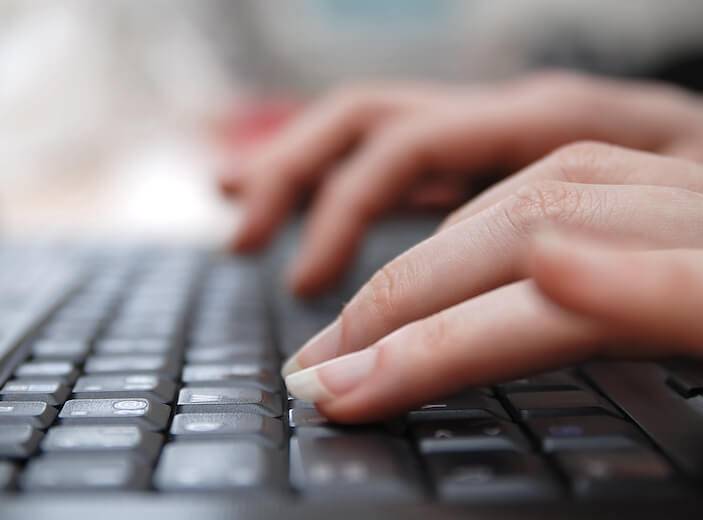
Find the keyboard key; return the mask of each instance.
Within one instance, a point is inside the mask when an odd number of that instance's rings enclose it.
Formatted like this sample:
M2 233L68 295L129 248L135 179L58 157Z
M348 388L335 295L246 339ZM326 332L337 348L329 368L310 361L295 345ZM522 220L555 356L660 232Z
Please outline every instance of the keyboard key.
M56 409L41 401L2 401L0 404L0 425L15 424L25 424L40 429L45 429L52 423L57 413Z
M643 445L646 441L644 437L636 427L620 419L607 416L582 416L578 417L547 417L531 419L527 422L527 426L540 441L543 451L550 452L572 450L605 449L619 449L632 448Z
M298 400L293 402L293 406L289 410L289 426L293 429L301 428L322 427L330 426L331 424L328 419L318 412L314 406L302 406L298 404Z
M180 390L177 403L181 412L249 412L269 415L273 417L279 417L282 412L282 408L280 396L259 389L251 388L223 387L187 387Z
M409 412L407 416L409 421L422 421L447 419L494 418L508 420L508 416L504 409L497 399L488 396L476 388L441 401L429 403L416 410Z
M26 424L24 425L0 425L0 457L17 458L26 458L33 454L36 450L43 433Z
M130 374L159 373L167 376L174 377L178 372L179 368L174 357L168 355L126 355L92 356L86 361L85 368L85 373L90 375L107 374Z
M183 370L182 379L184 383L193 385L228 384L235 386L250 386L269 391L278 391L281 387L278 377L256 363L242 363L198 364L186 364Z
M134 459L120 455L95 457L91 456L81 456L69 457L47 455L30 461L20 481L21 488L31 491L58 491L71 490L82 491L127 490L143 489L148 485L150 474L149 468Z
M446 501L459 501L480 502L484 501L535 500L555 498L558 494L558 489L551 475L541 460L534 455L505 452L476 452L450 453L432 453L425 458L431 478L435 485L439 499Z
M136 426L55 426L48 431L42 443L42 450L51 453L62 453L74 455L84 453L131 453L147 461L154 460L158 455L163 439L161 435L143 430Z
M164 490L200 490L204 491L221 490L250 490L258 488L272 489L279 486L283 463L282 452L265 447L257 443L242 441L211 441L207 442L174 442L165 447L155 474L155 487Z
M0 491L4 491L12 489L14 485L16 479L17 473L17 469L14 464L7 461L0 460Z
M574 390L570 391L538 392L525 392L509 394L508 399L519 415L525 420L535 417L544 416L566 416L605 414L618 415L614 408L593 392Z
M163 354L169 352L174 346L172 342L168 340L160 339L106 339L97 341L95 347L95 353L101 355L132 355L155 354Z
M17 368L14 375L19 378L30 378L37 379L42 378L59 379L63 382L69 384L73 383L76 379L78 375L78 371L72 363L68 361L34 361L24 363Z
M39 340L32 345L32 354L34 358L44 360L66 360L78 362L84 360L90 350L90 343L86 341L56 340L44 339L46 340Z
M513 451L526 452L530 450L530 445L518 427L514 424L499 420L478 418L479 419L468 419L418 423L412 426L411 431L422 452L453 451Z
M224 413L182 413L175 415L170 432L177 439L187 439L200 440L206 438L218 438L235 437L261 441L279 447L283 439L283 425L280 420L258 414L238 412L234 413L226 412Z
M294 487L307 498L321 499L384 500L399 501L416 499L421 496L416 477L412 467L412 455L406 445L401 441L379 435L353 434L334 436L296 435L291 440L291 480Z
M224 345L216 345L199 348L188 349L185 355L186 361L190 363L236 362L253 362L260 366L273 369L274 362L272 354L266 348L252 344L226 344Z
M551 372L530 377L511 381L498 385L498 388L505 393L527 392L556 391L583 390L587 386L571 375L562 371L558 372Z
M63 404L70 393L70 388L58 380L42 380L18 379L7 382L0 391L0 397L2 400L19 401L43 401L52 406Z
M137 425L151 431L160 431L166 427L170 413L170 409L167 405L146 399L140 398L126 399L75 399L67 401L58 416L64 424L89 425L96 424Z
M74 397L91 399L110 398L143 398L165 403L171 402L174 398L176 387L174 382L161 376L155 375L136 375L108 375L102 376L96 375L80 377L76 383L73 390Z
M672 469L667 462L653 451L645 450L630 450L626 451L610 451L598 452L590 451L582 453L570 452L557 455L557 461L565 473L570 477L574 494L583 497L635 496L639 498L650 496L658 497L676 493L677 487Z

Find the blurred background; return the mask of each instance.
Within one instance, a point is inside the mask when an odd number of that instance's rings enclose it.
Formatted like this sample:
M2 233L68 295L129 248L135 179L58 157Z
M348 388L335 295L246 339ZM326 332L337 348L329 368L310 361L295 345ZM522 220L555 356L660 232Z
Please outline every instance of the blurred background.
M0 0L0 230L7 235L117 236L220 243L236 227L236 209L220 200L212 178L246 148L256 146L310 99L339 84L377 79L469 82L486 82L510 77L541 67L564 67L612 75L660 78L700 90L703 84L703 3L699 0L630 0L623 2L592 0L151 0Z

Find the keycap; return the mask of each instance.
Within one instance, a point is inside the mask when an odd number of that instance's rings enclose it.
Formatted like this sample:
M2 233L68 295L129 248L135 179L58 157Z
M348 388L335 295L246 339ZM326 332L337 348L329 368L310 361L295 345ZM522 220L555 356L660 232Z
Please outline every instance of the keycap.
M618 415L614 408L592 392L577 390L570 391L538 392L525 392L509 394L508 399L510 403L523 420L541 416L609 414Z
M270 391L275 391L281 388L278 377L256 363L221 363L219 364L186 364L183 370L182 379L184 383L193 385L198 384L208 385L214 383L219 385L228 384L235 386L251 386Z
M571 481L574 493L582 497L630 496L644 497L651 496L659 497L663 495L676 494L678 484L672 480L674 476L673 470L663 458L650 450L625 450L627 451L582 452L570 452L558 454L556 460Z
M411 427L411 431L422 452L453 451L512 451L525 452L530 451L530 444L517 426L508 422L492 419L476 418L474 419L448 420L442 421L417 423Z
M57 413L56 409L50 406L46 402L40 401L2 401L0 404L0 425L13 424L26 424L39 429L45 429L52 423Z
M586 388L585 384L566 372L561 371L559 372L551 372L511 381L506 382L498 385L498 388L505 393L528 392L555 391L582 390Z
M693 478L703 478L703 445L700 440L703 436L703 407L697 408L696 401L702 404L699 396L688 399L684 399L669 387L666 382L668 374L663 368L652 363L638 362L611 362L606 363L592 363L583 368L588 378L633 419L649 438L669 456L680 469Z
M174 346L171 341L163 339L104 339L96 342L95 349L96 354L105 355L130 355L153 354L161 354L169 352Z
M129 453L139 457L145 461L154 460L158 455L163 439L161 435L143 430L137 426L53 426L47 433L41 445L43 451L51 453L77 455L84 453L106 454L117 453Z
M18 379L7 382L0 391L0 397L3 400L18 401L43 401L52 406L61 405L67 398L70 393L69 387L58 380L51 380Z
M34 453L43 435L43 433L26 424L10 425L0 425L0 457L19 458L24 458L28 457Z
M279 395L255 388L227 387L185 387L180 390L177 403L182 412L248 412L259 413L276 417L280 416L282 412L282 403Z
M497 399L488 396L484 393L476 389L467 391L460 394L441 401L429 403L416 410L410 412L406 415L409 421L418 421L483 417L488 418L508 419L507 414Z
M14 485L17 473L17 469L15 465L10 462L0 460L0 490L4 491L12 489Z
M166 445L155 473L154 481L156 488L164 490L231 490L274 489L280 486L281 473L283 462L282 453L254 442L233 441L177 442Z
M67 401L60 412L59 417L64 424L88 425L95 424L117 424L122 425L134 424L151 431L163 430L166 426L170 413L170 408L166 405L142 398L124 399L75 399Z
M208 438L226 438L233 437L261 441L278 447L283 441L283 425L280 420L259 414L240 412L224 412L222 413L180 413L175 415L171 426L170 433L179 440L184 439L200 440Z
M558 496L558 489L552 476L541 460L535 455L510 452L446 452L427 455L425 461L440 500L455 502L482 502L518 500L536 500L551 499Z
M192 348L187 350L185 356L186 361L190 363L236 362L253 362L260 366L273 369L275 364L272 354L266 349L262 347L249 344L243 344L242 346L247 348L241 348L236 344L231 344L227 345L216 345L198 348Z
M36 359L47 360L59 360L80 361L84 360L90 350L90 344L88 341L54 340L45 339L39 340L32 345L32 354Z
M289 425L291 429L317 427L325 427L331 424L327 418L318 412L314 406L302 406L297 404L297 399L288 411L289 419Z
M108 398L143 398L165 403L171 402L174 398L176 387L174 382L162 376L141 374L133 375L96 375L80 377L74 386L73 393L74 397L91 399Z
M85 373L91 375L157 373L173 377L177 374L179 367L176 362L175 357L161 354L153 355L116 355L94 356L87 359L85 366Z
M72 362L66 361L34 361L24 363L17 368L14 375L19 378L30 378L37 379L42 378L59 379L63 382L69 384L73 383L78 376L78 372Z
M149 468L135 459L121 455L89 456L77 456L71 457L46 455L30 461L20 480L20 485L23 489L31 491L53 491L74 490L78 491L131 490L143 489L148 485L150 474Z
M292 438L290 446L291 480L293 486L307 498L316 499L378 500L401 501L418 499L421 495L416 475L412 466L412 455L407 447L402 441L381 435L365 434L333 436L297 435Z
M540 441L543 451L550 452L572 450L603 449L621 449L632 448L643 445L646 441L644 437L636 427L623 420L614 417L595 416L561 417L549 417L535 418L527 421L527 426Z

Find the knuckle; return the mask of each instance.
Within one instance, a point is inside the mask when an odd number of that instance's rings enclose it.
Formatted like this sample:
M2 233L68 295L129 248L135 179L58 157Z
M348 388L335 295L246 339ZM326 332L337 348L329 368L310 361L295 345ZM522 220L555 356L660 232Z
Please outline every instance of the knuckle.
M450 321L446 318L446 313L441 312L421 321L419 325L421 330L415 347L420 351L415 355L424 355L429 358L436 358L437 355L450 347L453 343L452 329Z
M591 178L594 174L602 169L604 164L611 159L617 148L611 145L595 141L579 141L559 147L551 153L546 160L551 167L555 168L561 179L567 182L582 182Z
M535 227L545 222L562 223L578 220L577 215L581 214L588 205L584 199L588 193L573 189L566 183L555 181L541 181L521 187L514 196L510 198L505 209L505 215L509 223L518 234L522 235L531 233Z
M365 307L365 314L387 327L396 327L400 318L399 308L403 305L403 299L408 287L411 286L410 276L406 273L406 268L400 267L392 262L379 269L360 292L360 300Z

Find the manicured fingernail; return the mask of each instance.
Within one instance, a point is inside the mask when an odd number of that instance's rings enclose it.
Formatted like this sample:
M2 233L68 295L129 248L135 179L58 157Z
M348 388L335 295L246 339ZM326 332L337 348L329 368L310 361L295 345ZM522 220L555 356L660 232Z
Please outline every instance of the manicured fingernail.
M312 402L324 402L347 393L360 385L370 374L375 367L377 355L377 349L372 347L340 357L312 367L288 375L285 380L289 392L296 398Z
M313 366L333 358L338 354L341 347L341 328L339 324L339 320L334 321L310 340L283 365L282 372L283 378L304 368Z

